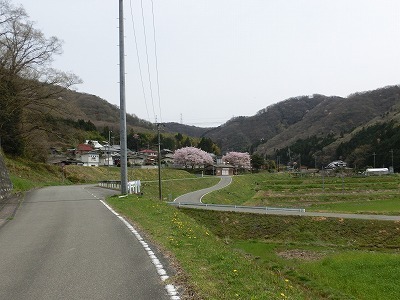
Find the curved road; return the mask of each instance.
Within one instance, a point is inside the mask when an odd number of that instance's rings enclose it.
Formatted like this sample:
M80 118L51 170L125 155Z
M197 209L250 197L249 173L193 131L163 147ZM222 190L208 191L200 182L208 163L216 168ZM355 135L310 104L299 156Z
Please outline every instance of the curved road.
M69 186L65 187L50 187L36 190L27 194L14 219L6 223L0 230L0 299L166 299L179 299L179 296L171 296L156 267L143 246L128 227L100 201L98 201L116 192L91 186Z
M211 187L196 191L185 194L176 198L174 202L180 203L178 202L187 203L202 203L202 197L203 197L209 193L226 187L231 184L232 180L232 177L228 176L219 176L220 180L219 183Z
M217 205L209 204L207 205L203 204L201 200L203 196L214 191L221 189L229 185L232 181L232 177L228 176L221 176L220 182L216 185L211 187L186 194L179 197L174 200L174 205L180 205L184 207L209 210L228 211L264 214L279 215L293 215L297 216L320 217L332 218L355 219L379 220L392 221L400 221L400 216L382 215L353 214L339 213L309 212L294 211L282 209L260 208L249 207L229 205Z

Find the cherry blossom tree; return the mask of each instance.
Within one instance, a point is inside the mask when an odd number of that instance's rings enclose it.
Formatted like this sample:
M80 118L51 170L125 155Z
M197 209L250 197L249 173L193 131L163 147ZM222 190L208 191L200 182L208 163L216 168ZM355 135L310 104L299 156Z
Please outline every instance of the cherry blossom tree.
M176 165L181 165L186 167L190 167L194 168L196 166L200 166L204 167L205 165L209 165L213 164L213 160L210 154L198 148L194 147L186 147L178 149L174 152L173 158L175 166Z
M251 167L251 159L249 153L233 152L228 152L227 154L222 157L222 161L230 164L231 165L241 169L250 169Z

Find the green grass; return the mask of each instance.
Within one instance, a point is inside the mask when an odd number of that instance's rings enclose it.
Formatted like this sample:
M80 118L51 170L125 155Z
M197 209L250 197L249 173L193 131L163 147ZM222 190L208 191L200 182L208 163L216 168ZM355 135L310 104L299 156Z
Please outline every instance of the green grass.
M63 176L60 167L46 164L38 163L34 163L27 160L18 158L16 159L7 159L6 157L5 162L8 170L10 174L10 178L13 184L13 188L14 192L24 191L43 186L54 185L58 185L63 184L63 182L69 183L68 180L63 179Z
M351 250L340 251L334 247L313 247L302 245L286 245L276 244L259 241L236 241L232 246L249 254L258 264L282 273L289 282L301 284L305 288L314 290L319 296L318 298L339 299L398 299L400 294L400 287L397 282L400 275L400 255L396 253L385 253L373 251ZM280 257L279 253L285 253L295 253L289 258Z
M120 175L121 169L116 167L97 167L65 166L64 170L58 166L41 163L35 163L25 159L17 158L11 159L7 157L5 161L15 192L22 191L26 191L35 188L52 185L66 185L73 184L96 183L105 180L120 180ZM154 181L158 180L158 169L140 169L128 168L128 180ZM170 169L166 170L162 169L161 174L163 180L175 180L191 178L197 178L196 176L185 171L181 170ZM173 197L175 193L166 189L166 195L172 194ZM214 182L217 182L217 179L213 178Z
M215 236L207 227L203 226L201 222L197 222L180 210L155 200L131 196L123 199L111 198L107 201L117 210L125 215L151 236L164 250L170 252L179 261L179 265L184 271L184 275L179 275L176 281L184 281L195 294L190 299L306 299L306 295L298 285L289 286L281 275L266 269L250 260L240 252L234 250L222 240Z
M337 254L331 255L321 260L314 262L301 263L299 270L308 277L310 281L316 281L322 287L340 291L342 295L346 295L345 299L399 299L400 295L400 287L398 284L398 279L400 275L400 254L394 254L370 252L350 251Z
M400 176L396 175L385 176L355 177L330 177L312 176L294 177L287 173L281 174L258 173L244 176L235 176L231 185L223 190L207 195L203 198L203 202L208 203L261 206L305 208L310 211L323 211L376 214L400 214Z
M396 280L400 275L400 240L399 236L400 226L399 222L330 219L322 218L287 217L202 211L185 209L185 213L205 226L219 238L232 246L232 251L239 250L257 265L278 274L290 285L302 286L307 293L313 295L310 299L398 299L400 295L400 287Z
M370 213L385 214L389 215L393 214L396 215L400 213L400 200L397 196L392 199L378 200L367 200L347 202L336 203L326 204L319 204L313 205L307 210L312 211L325 211L329 212L334 211L350 212L357 213Z

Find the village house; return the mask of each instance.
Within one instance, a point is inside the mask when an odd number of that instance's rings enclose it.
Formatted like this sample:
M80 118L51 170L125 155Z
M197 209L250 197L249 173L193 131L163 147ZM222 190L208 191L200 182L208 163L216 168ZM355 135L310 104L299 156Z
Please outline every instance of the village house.
M98 167L99 165L99 155L98 153L94 151L90 151L90 152L83 153L78 155L77 158L78 159L82 162L83 166L87 166Z
M158 152L154 150L149 149L146 149L139 151L139 155L140 154L144 155L145 158L144 165L153 165L157 164Z
M108 166L112 166L115 165L115 160L120 158L120 149L119 145L110 145L106 144L98 149L100 152L100 165Z
M219 163L221 164L215 164L206 168L206 174L218 176L233 176L235 172L235 167L231 165L227 164Z

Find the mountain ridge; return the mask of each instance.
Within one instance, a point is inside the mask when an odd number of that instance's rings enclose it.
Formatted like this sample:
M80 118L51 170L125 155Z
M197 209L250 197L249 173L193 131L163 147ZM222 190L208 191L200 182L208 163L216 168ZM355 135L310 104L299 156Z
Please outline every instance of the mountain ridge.
M324 152L326 159L334 159L336 155L336 149L341 143L345 143L364 128L371 126L377 123L387 123L393 121L395 125L400 123L400 88L397 84L369 91L353 93L347 97L315 95L293 97L266 107L258 111L255 115L246 117L242 116L232 118L225 123L217 127L206 128L172 122L164 123L163 132L178 133L198 138L209 138L221 148L222 153L233 151L257 153L265 157L275 158L277 153L299 141L324 140L324 148L307 154L313 155ZM94 95L67 90L57 99L58 105L64 108L63 113L57 112L56 117L77 120L88 120L94 124L99 131L112 130L118 136L119 124L119 108ZM155 132L155 126L149 122L143 120L132 114L127 114L127 121L128 132ZM331 143L325 145L327 141Z

